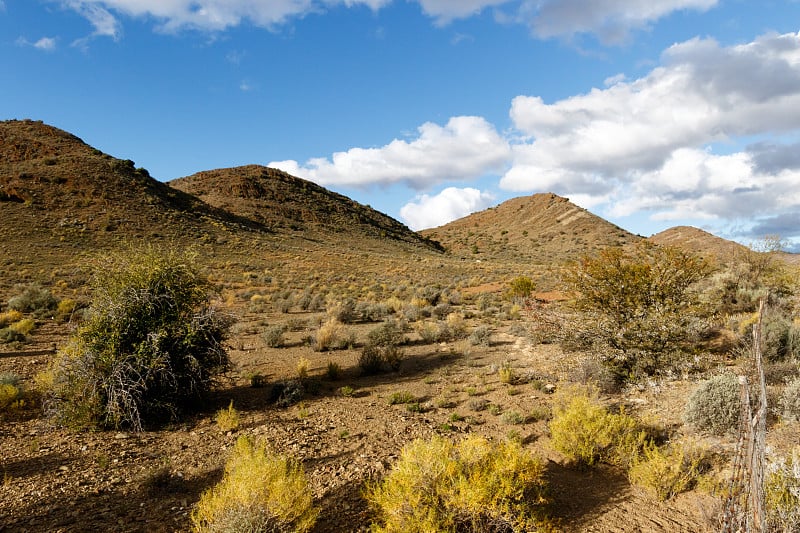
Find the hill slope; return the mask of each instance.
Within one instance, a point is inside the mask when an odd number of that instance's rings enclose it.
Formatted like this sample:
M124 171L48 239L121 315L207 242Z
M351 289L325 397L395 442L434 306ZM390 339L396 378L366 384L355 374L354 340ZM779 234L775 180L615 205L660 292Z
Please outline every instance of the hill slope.
M743 245L716 236L703 230L689 226L677 226L663 231L648 238L651 242L661 245L673 246L699 255L711 259L715 259L724 263L734 258L736 254L740 253L746 249Z
M436 249L437 247L393 218L313 183L290 175L280 170L256 165L206 171L172 181L168 184L176 189L195 196L213 206L251 221L275 232L302 232L308 237L320 238L324 234L339 234L337 241L346 235L395 240Z
M579 257L610 245L622 245L637 242L640 238L570 202L565 198L549 193L541 193L509 200L495 207L473 214L440 227L422 231L423 235L438 241L450 252L464 256L501 260L541 262L561 262Z

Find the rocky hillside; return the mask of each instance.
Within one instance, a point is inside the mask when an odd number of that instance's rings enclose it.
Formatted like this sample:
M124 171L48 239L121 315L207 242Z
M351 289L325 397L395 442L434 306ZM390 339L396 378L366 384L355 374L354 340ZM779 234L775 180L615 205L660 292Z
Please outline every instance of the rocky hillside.
M280 170L256 165L206 171L168 182L174 188L194 196L213 206L262 226L273 232L300 232L309 237L321 234L337 234L341 241L346 235L393 240L439 249L434 244L408 228L393 218L313 183L290 175Z
M689 226L677 226L663 231L652 236L648 240L657 244L677 247L704 257L722 262L730 260L737 254L745 250L744 246L735 242L718 237L701 229Z
M552 262L561 262L579 257L610 245L622 245L637 242L640 238L572 203L568 199L549 193L545 193L511 199L495 207L473 214L440 227L422 231L423 235L438 241L451 253L469 257L541 263Z

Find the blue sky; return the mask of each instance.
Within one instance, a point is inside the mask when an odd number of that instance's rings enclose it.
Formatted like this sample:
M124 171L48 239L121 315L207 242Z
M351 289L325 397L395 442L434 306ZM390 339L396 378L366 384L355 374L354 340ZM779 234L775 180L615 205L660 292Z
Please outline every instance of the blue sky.
M31 118L65 129L107 153L134 161L163 182L203 170L256 163L275 166L349 196L395 217L416 229L435 226L518 195L554 191L635 233L646 235L685 223L745 242L776 233L800 246L800 1L705 0L0 0L0 119Z

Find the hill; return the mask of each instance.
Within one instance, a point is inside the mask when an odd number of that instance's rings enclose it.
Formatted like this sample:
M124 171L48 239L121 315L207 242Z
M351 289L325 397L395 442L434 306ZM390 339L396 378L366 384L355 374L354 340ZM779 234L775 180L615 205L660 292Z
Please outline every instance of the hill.
M298 232L308 237L319 237L325 234L337 234L340 242L345 235L394 240L437 249L435 244L415 233L393 218L313 183L290 175L280 170L256 165L206 171L172 181L168 184L176 189L197 197L210 205L253 222L273 232Z
M730 260L738 253L744 252L747 248L738 243L721 238L703 230L689 226L677 226L658 233L647 239L656 244L676 247L710 259L714 259L724 263Z
M558 263L577 258L611 245L622 245L637 242L640 238L572 203L567 199L551 193L541 193L509 200L499 205L452 222L440 227L421 231L423 235L440 242L450 253L469 257L519 262Z

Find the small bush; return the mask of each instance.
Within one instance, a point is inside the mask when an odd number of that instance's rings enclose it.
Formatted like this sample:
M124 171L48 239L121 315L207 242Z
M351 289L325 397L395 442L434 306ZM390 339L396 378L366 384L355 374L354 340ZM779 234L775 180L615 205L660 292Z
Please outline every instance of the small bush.
M481 325L473 330L469 338L470 343L475 346L481 345L482 346L489 346L491 339L491 328L485 325Z
M20 401L23 395L22 387L20 385L20 377L14 374L2 373L4 374L0 374L0 412L4 411L19 401Z
M239 412L234 407L232 399L229 405L226 409L221 409L216 412L215 417L217 425L221 431L225 432L237 430L240 425L240 419Z
M363 375L372 375L380 373L382 371L384 363L383 353L380 347L368 344L361 349L358 361L358 365Z
M516 382L517 378L516 372L510 363L506 361L501 366L498 371L500 382L507 384L512 384Z
M665 501L680 493L691 489L696 483L700 475L710 467L708 453L704 448L692 444L676 443L664 448L660 448L651 442L642 449L642 456L635 459L628 473L631 482L651 490L659 500Z
M408 404L416 401L415 396L409 392L405 391L398 392L392 393L388 399L388 404L391 405L404 404Z
M268 347L277 348L282 347L284 343L284 334L286 330L286 327L282 325L275 325L267 328L262 335L263 340Z
M456 444L442 437L435 437L430 440L417 440L404 447L400 458L388 476L380 483L368 487L367 498L378 514L382 523L373 525L373 531L387 533L450 531L494 533L516 531L538 531L541 524L541 506L546 502L544 494L546 486L542 462L523 449L518 442L506 441L495 444L481 437L470 437Z
M315 337L313 347L315 351L325 351L341 347L345 333L344 327L340 321L336 318L330 318L320 326Z
M14 309L8 311L0 313L0 328L3 328L15 322L17 322L23 318L23 314L19 311Z
M403 326L394 320L389 320L368 332L367 337L367 343L377 346L395 346L405 343L405 338L403 332Z
M567 460L582 466L591 466L598 462L604 462L624 466L628 466L645 442L645 433L640 430L636 420L623 412L611 413L601 404L596 391L593 387L576 386L560 387L554 399L552 419L549 424L553 447L564 455Z
M518 276L509 283L508 294L509 298L514 299L522 299L529 298L535 289L535 284L528 276Z
M0 343L9 344L17 342L21 342L26 339L25 335L20 333L9 327L0 329Z
M339 322L345 324L349 324L354 322L359 318L356 309L356 305L354 301L350 299L338 302L337 302L330 306L328 310L328 315L334 318Z
M295 460L269 452L263 443L256 444L244 437L240 437L225 467L224 477L220 483L203 493L190 517L197 532L223 532L262 531L303 533L310 530L316 521L319 511L314 507L311 491L301 465Z
M34 320L30 318L25 318L16 322L15 322L8 326L8 330L9 329L22 335L26 336L32 332L36 325Z
M15 310L24 313L32 313L38 316L42 316L56 309L58 301L48 290L35 283L25 286L17 286L21 293L13 297L8 300L8 309Z
M296 367L297 377L302 380L307 379L310 366L310 362L306 357L301 357L297 362Z
M684 412L684 420L689 424L702 431L707 431L713 434L722 435L738 428L740 418L741 406L740 385L736 375L729 373L716 376L702 383L692 394L689 399Z
M800 530L800 448L795 448L790 456L786 460L782 458L768 463L765 482L765 499L768 531L796 532Z
M338 363L333 361L329 361L327 365L325 375L327 379L334 381L340 379L342 371L341 367Z
M424 343L429 344L439 342L439 329L436 324L429 322L420 322L416 325L415 329Z
M78 304L75 300L68 298L64 298L58 303L55 314L55 318L63 322L70 321L73 316L79 308Z
M305 388L301 380L297 379L291 379L274 383L271 389L268 399L278 407L285 408L300 402L303 398L305 394Z
M352 386L341 386L339 390L340 394L345 397L353 397L355 390Z
M782 411L782 416L786 419L795 421L800 420L800 377L790 382L785 388L781 396L780 403Z

